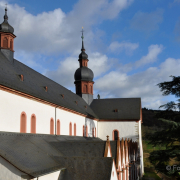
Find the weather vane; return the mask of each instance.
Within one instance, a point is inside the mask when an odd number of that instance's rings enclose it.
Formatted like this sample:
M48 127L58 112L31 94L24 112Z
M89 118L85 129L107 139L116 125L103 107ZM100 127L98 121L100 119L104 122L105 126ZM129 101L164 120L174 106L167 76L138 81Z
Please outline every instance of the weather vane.
M82 36L81 37L83 41L84 38L83 33L84 31L82 26L82 30L81 33L82 31Z

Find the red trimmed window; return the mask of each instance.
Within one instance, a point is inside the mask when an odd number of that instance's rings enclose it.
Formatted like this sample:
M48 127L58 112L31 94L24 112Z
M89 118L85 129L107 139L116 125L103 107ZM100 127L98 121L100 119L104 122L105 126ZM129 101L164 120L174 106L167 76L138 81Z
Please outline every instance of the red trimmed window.
M31 119L31 133L36 133L36 118L35 114L32 114Z
M50 134L54 134L54 122L53 118L51 118L50 123Z
M88 126L86 124L86 137L88 137Z
M13 40L11 38L10 45L10 49L13 50Z
M60 135L60 120L58 118L57 123L57 135Z
M92 129L92 137L94 137L94 126Z
M85 135L85 126L83 124L83 138Z
M23 112L21 113L20 122L20 132L22 133L26 133L27 121L27 117L25 112Z
M74 123L74 136L76 136L76 123Z
M69 128L69 135L72 136L72 123L70 121Z
M113 140L118 140L119 135L119 131L117 130L113 130Z
M8 41L7 37L4 37L3 42L3 46L4 48L8 48Z

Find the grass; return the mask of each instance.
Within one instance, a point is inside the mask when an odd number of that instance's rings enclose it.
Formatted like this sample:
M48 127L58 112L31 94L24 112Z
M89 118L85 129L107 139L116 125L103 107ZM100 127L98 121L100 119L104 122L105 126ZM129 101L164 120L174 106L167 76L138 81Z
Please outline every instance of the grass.
M142 179L143 180L150 178L154 178L156 180L161 180L161 178L154 172L145 171L144 175Z

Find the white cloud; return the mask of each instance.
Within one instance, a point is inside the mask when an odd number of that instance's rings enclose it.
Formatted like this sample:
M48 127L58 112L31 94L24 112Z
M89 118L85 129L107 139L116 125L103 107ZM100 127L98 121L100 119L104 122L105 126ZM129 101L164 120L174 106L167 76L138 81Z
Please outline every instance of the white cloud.
M177 76L179 75L180 63L180 59L167 58L164 62L161 63L159 67L151 67L146 70L146 71L138 73L128 76L127 74L118 72L116 71L112 71L97 80L96 81L95 85L94 85L97 92L101 94L101 98L124 97L141 97L142 99L142 107L146 107L154 109L158 109L160 104L161 106L164 102L162 94L162 93L157 85L159 83L166 81L171 81L170 75Z
M26 11L25 8L21 7L16 4L9 4L8 9L9 23L14 27L17 38L15 40L15 50L23 50L27 52L36 52L44 54L64 53L65 52L72 53L81 47L80 36L80 31L82 26L84 26L86 32L85 35L86 46L89 47L92 43L94 47L94 43L95 35L92 30L92 26L106 19L115 18L121 10L128 7L134 0L114 0L110 2L107 0L90 0L79 0L74 6L71 12L65 14L59 7L53 11L43 12L37 15L33 15ZM3 17L4 13L4 1L0 1L0 17ZM100 38L97 35L96 39ZM114 11L110 10L114 9Z
M104 4L104 8L101 9L103 10L99 13L106 19L112 19L116 17L119 13L122 10L126 8L130 5L131 5L134 0L115 0L109 3L108 2L107 0L106 0Z
M157 9L156 11L150 13L140 12L140 11L136 13L132 19L130 24L132 28L137 30L142 31L148 32L153 31L159 28L159 24L163 21L163 12L165 12L161 9Z
M148 47L148 54L145 56L144 56L139 60L135 62L135 66L137 67L142 66L146 64L155 62L157 60L157 56L161 53L163 49L163 45L152 45Z
M78 57L69 57L62 61L61 61L57 70L55 71L47 71L45 74L45 75L62 85L66 87L72 87L74 84L74 74L77 68L78 70L79 66ZM97 52L89 55L89 59L88 66L93 72L94 73L94 77L96 78L107 71L108 69L112 67L109 65L108 58L106 55L103 55ZM61 78L62 77L64 78Z
M116 41L115 41L111 43L109 47L110 51L118 53L123 51L123 49L126 53L127 54L132 54L133 51L139 47L139 44L138 43L134 43L126 42L125 41L120 43Z
M180 0L174 0L174 3L177 3L175 2L180 3Z

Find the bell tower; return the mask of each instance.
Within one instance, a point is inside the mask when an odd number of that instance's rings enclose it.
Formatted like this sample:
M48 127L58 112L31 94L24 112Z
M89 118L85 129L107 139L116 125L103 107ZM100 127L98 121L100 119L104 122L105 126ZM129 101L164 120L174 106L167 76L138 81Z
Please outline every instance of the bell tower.
M14 54L14 39L16 36L12 33L14 33L14 29L10 24L9 26L7 12L7 6L5 9L4 21L0 24L0 50L6 57L9 61L13 62Z
M84 44L83 39L84 39L83 32L83 28L82 30L82 37L81 35L82 40L82 44L81 53L79 55L79 66L80 66L76 71L74 75L75 80L74 85L75 83L76 93L76 94L83 98L87 103L88 104L90 105L93 100L93 88L94 80L93 82L94 75L92 70L88 68L88 56L85 52Z

